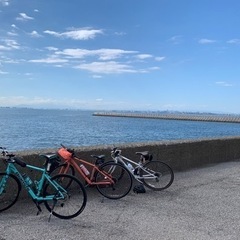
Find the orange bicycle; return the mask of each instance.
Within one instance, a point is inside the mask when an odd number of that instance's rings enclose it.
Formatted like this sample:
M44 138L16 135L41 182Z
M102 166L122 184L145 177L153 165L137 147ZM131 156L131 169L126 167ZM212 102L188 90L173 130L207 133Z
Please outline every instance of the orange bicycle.
M119 199L127 195L130 191L132 187L132 178L131 174L127 168L119 163L109 162L104 163L104 155L97 156L93 155L96 159L94 164L80 158L76 156L74 149L67 148L63 144L57 152L57 154L63 162L58 166L52 170L51 175L58 174L64 174L68 173L74 176L76 171L82 176L86 183L86 186L96 186L98 192L107 198L112 199ZM124 172L123 178L119 178L118 176L123 173Z

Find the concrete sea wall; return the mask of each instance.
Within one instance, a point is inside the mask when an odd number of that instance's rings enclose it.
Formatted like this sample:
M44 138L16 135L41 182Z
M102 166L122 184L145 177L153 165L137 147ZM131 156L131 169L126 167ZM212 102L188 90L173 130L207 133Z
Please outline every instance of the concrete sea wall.
M117 144L116 147L118 147L122 150L122 154L138 162L138 157L134 152L141 151L148 151L153 154L154 159L166 162L176 171L183 171L192 168L200 167L209 164L213 164L221 162L233 161L239 159L240 159L240 136L238 137L230 137L206 139L189 140L162 141L142 143ZM106 160L111 160L110 152L114 145L100 145L102 146L79 147L74 148L78 156L83 159L93 162L92 154L98 155L103 154L106 156ZM43 150L16 152L15 154L22 157L27 163L42 167L45 160L38 156L43 153L53 153L57 151L57 149L41 149ZM0 167L0 171L3 171L5 165L1 164Z
M173 168L174 172L189 170L187 169L202 167L207 165L230 161L235 161L240 159L240 136L238 137L229 137L208 139L188 140L163 141L144 143L139 143L119 144L115 146L121 149L123 155L135 161L138 161L138 157L134 152L141 151L148 151L153 154L154 159L166 162L168 164ZM106 161L111 159L110 152L114 145L101 145L103 146L79 147L75 147L75 151L80 158L87 160L90 162L95 162L91 156L93 154L99 155L104 154L106 157ZM38 155L44 153L53 153L57 151L57 149L43 149L45 150L32 151L16 152L15 154L22 157L27 163L42 167L45 161ZM35 180L39 175L34 171L30 171L26 168L18 167L21 171L26 173ZM5 166L1 161L0 168L0 172L4 171ZM21 196L26 198L26 191L22 191Z

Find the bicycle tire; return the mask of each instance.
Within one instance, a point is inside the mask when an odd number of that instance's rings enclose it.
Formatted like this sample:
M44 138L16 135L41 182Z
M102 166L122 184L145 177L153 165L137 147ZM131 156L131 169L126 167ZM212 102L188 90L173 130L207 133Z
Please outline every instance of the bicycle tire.
M145 164L144 163L143 169L140 169L140 176L142 179L142 183L147 187L155 191L160 191L166 189L172 185L174 179L174 175L173 171L170 166L163 162L154 160L152 161L150 161ZM153 173L156 178L147 178L147 174L150 175L144 170L145 168L148 172Z
M70 175L75 176L75 170L73 166L71 165L69 165L68 169L66 169L68 165L66 164L68 163L65 163L61 164L58 166L52 171L51 171L50 175L53 176L60 174L66 174ZM71 185L71 179L69 179L69 181L68 185L65 186L67 187Z
M44 201L44 203L48 211L51 212L55 216L62 219L70 219L78 216L84 209L86 205L87 201L87 194L85 189L81 182L75 177L70 175L64 174L59 174L54 176L50 179L59 185L66 190L66 193L64 193L60 190L63 194L64 194L65 198L56 202L54 200ZM44 197L48 196L49 195L54 195L58 196L59 191L57 190L48 182L45 186L43 193ZM71 182L70 186L69 182Z
M112 199L119 199L126 196L130 191L132 188L132 182L133 182L131 173L124 166L117 163L110 162L106 162L99 167L100 172L96 172L95 179L96 183L97 183L96 187L100 194L101 194L107 198ZM104 181L109 181L101 172L107 173L108 174L110 178L114 180L114 184L110 185L111 184L97 184L101 182L104 183ZM120 174L122 176L119 178Z
M0 173L0 189L0 191L2 187L1 185L4 184L6 185L4 186L3 187L3 191L4 192L0 193L0 212L4 211L8 209L14 205L18 199L21 189L21 184L19 180L15 175L4 173ZM7 177L7 182L5 183L3 183L4 179L2 178Z
M75 170L73 166L71 165L69 165L69 167L66 171L67 163L63 163L59 165L49 173L51 174L49 175L53 176L59 174L66 174L70 175L75 176Z

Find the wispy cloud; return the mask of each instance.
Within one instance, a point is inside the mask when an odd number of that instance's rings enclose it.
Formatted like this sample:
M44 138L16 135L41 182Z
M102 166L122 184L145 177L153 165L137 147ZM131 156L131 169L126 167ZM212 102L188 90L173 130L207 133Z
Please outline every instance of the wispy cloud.
M8 72L2 71L0 68L0 75L4 75L8 74Z
M73 30L64 32L57 32L49 30L45 30L44 33L47 34L60 38L69 38L75 40L84 40L93 39L99 34L103 34L103 30L99 29L77 29Z
M130 65L130 64L139 63L136 61L136 57L141 60L152 59L156 61L161 61L166 57L160 57L156 58L150 54L137 54L136 56L137 51L131 51L120 49L98 49L94 50L82 49L65 49L60 51L56 48L51 46L44 48L51 52L51 55L45 58L28 60L29 62L36 63L54 64L61 63L68 63L68 66L72 66L73 68L78 69L85 70L94 73L94 78L100 78L99 74L111 74L134 73L144 73L160 69L158 66L154 67L147 67L143 69L136 65ZM118 59L118 61L115 60Z
M109 74L129 73L134 73L137 71L133 69L132 68L132 67L128 65L120 63L113 61L110 61L106 62L97 62L87 63L81 64L75 67L75 68L89 71L94 73Z
M9 6L10 5L10 1L8 0L0 0L0 4L3 6Z
M18 44L16 40L8 39L4 39L6 40L2 40L2 44L3 42L2 46L0 43L0 50L7 50L5 51L20 49L20 45Z
M57 51L58 49L58 48L50 46L45 48L48 50L51 51Z
M73 58L79 58L81 59L86 57L97 56L99 60L111 60L116 59L128 54L133 54L138 52L134 51L128 51L120 49L98 49L94 50L80 49L65 49L62 51L56 51L55 54L60 55L64 55Z
M216 85L224 87L233 87L233 84L228 83L224 81L219 81L214 83L216 84Z
M155 57L155 60L158 61L162 61L167 57L161 56L163 57Z
M36 63L45 63L49 64L49 63L53 64L58 63L65 63L69 61L67 59L63 59L54 57L49 57L47 58L39 59L29 60L29 62Z
M180 44L182 41L182 36L180 35L177 35L173 36L169 39L167 40L173 44Z
M19 13L19 16L15 19L19 21L24 21L33 20L34 18L29 16L25 13Z
M216 40L209 39L203 38L204 39L200 39L198 42L201 44L211 44L216 42Z
M235 44L239 45L240 43L240 39L232 39L226 42L230 44Z
M135 56L137 57L137 58L142 60L154 57L150 54L139 54Z

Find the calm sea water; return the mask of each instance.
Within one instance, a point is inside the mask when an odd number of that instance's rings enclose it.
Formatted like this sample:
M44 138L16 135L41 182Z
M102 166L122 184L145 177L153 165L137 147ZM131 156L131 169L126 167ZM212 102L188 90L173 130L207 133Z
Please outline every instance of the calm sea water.
M104 117L92 116L93 111L67 110L46 110L32 109L10 108L0 108L0 146L4 146L12 150L24 150L50 148L57 148L62 143L68 146L86 146L108 144L112 144L154 141L165 140L192 139L231 136L240 136L240 124L234 123L225 123L203 122L186 121L132 118Z

